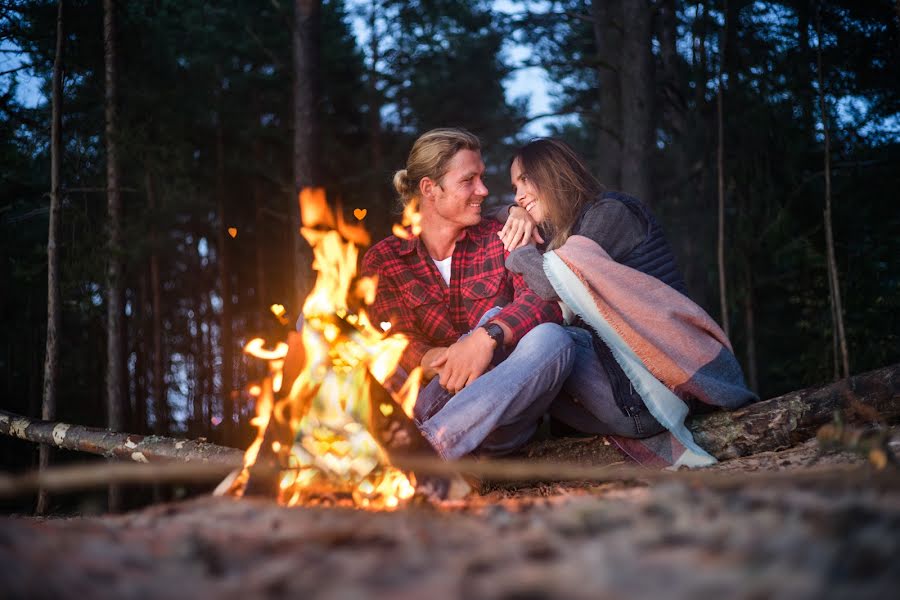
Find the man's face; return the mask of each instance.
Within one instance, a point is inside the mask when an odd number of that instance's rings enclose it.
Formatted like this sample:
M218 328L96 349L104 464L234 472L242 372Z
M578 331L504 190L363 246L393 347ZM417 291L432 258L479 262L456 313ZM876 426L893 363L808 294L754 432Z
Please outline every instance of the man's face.
M512 164L510 170L511 182L515 197L515 201L518 205L526 210L534 221L539 224L544 221L545 215L543 202L538 198L537 191L527 174L522 169L519 159L515 159Z
M488 190L482 180L485 167L479 151L461 150L454 155L444 176L431 188L434 212L441 221L462 227L466 227L478 224L481 219L482 203L488 194Z

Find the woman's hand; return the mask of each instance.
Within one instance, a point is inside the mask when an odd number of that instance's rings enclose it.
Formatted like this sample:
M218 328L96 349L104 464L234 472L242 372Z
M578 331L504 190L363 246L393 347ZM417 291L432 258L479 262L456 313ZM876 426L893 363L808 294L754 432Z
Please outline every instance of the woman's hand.
M510 207L508 217L504 226L498 234L504 245L505 251L511 251L531 243L543 243L544 241L539 232L536 224L527 211L516 205Z

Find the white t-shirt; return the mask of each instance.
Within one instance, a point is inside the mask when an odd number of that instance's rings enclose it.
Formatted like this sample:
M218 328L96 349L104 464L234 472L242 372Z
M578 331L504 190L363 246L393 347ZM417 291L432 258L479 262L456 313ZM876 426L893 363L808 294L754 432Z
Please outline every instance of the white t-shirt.
M451 270L452 254L451 256L443 260L432 259L439 271L442 277L448 286L449 286L451 275Z

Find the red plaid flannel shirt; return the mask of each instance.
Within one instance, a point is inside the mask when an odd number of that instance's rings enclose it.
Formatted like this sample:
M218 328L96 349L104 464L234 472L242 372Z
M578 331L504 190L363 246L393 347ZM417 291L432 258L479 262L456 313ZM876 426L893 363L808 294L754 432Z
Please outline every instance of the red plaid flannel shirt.
M418 365L426 351L433 347L451 345L462 335L474 328L485 312L496 306L505 307L493 320L505 324L513 333L513 339L505 341L510 345L517 342L536 325L545 322L561 323L562 317L558 303L544 301L528 288L521 275L506 271L505 264L506 252L497 234L502 225L492 219L485 219L480 224L466 228L455 246L452 257L450 286L445 283L424 245L418 237L405 240L392 235L369 249L363 260L363 274L378 277L376 300L367 310L373 324L391 322L391 332L403 333L411 340L399 362L408 374Z

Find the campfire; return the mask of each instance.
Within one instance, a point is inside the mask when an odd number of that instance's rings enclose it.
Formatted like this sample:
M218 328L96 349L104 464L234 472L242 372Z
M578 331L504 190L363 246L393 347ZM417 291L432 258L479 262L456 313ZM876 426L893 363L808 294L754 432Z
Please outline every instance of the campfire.
M371 239L362 224L347 224L340 210L332 212L322 189L304 189L299 197L303 226L301 232L314 251L313 269L318 272L315 287L303 303L300 332L291 332L286 340L269 347L261 337L249 341L243 351L268 363L268 374L261 382L251 385L248 391L256 400L256 415L251 423L258 428L257 437L245 453L244 468L228 490L232 495L261 494L275 496L282 505L297 505L323 496L349 498L359 508L389 510L400 507L415 494L415 476L392 466L387 445L392 453L415 450L423 441L410 420L422 373L417 368L398 395L392 396L381 386L396 368L407 341L402 335L390 334L390 323L371 324L364 308L373 302L377 281L356 275L359 247L368 245ZM411 210L404 213L404 224L416 229L416 214ZM272 313L286 324L284 306L272 305ZM403 227L394 229L408 235Z

